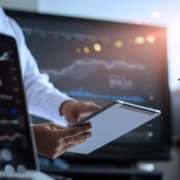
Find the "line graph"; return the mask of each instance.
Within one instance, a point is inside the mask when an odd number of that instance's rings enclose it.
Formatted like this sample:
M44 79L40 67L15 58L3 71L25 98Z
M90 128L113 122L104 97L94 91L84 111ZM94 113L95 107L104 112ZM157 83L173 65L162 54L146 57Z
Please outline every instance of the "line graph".
M149 139L153 138L154 134L152 131L148 131L146 130L145 132L141 132L135 131L128 133L128 134L129 139L130 137L135 138L133 137L138 138L144 138Z
M81 60L76 60L71 64L68 66L64 67L64 68L59 70L51 69L42 69L41 71L42 73L46 73L49 75L51 80L55 80L59 78L63 78L65 77L70 79L79 80L85 79L87 76L95 71L98 71L99 69L103 69L108 72L118 70L137 71L142 71L146 70L146 66L145 65L128 63L128 62L117 60L109 61L105 61L101 59L100 60L94 59L79 59Z
M4 119L0 119L0 125L19 125L20 123L18 119L10 120Z
M80 89L76 90L66 91L63 92L69 95L69 96L78 97L92 98L96 99L111 100L117 100L117 99L130 102L143 103L146 101L145 99L139 96L120 96L116 95L104 94L98 94L83 90L84 89Z
M0 94L0 98L1 100L5 100L12 101L13 100L13 96L6 94Z
M6 135L0 135L0 141L9 140L10 141L14 141L19 138L22 138L23 135L19 133L14 133L13 135L9 135L5 134Z
M11 55L12 51L5 51L7 52L3 52L0 56L0 62L4 61L8 61L12 58L10 58L10 53Z

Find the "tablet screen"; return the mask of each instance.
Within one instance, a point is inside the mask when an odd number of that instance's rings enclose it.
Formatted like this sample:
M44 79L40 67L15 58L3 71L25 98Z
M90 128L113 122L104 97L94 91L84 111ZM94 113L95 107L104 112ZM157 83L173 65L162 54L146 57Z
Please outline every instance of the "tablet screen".
M147 122L153 119L159 115L160 111L131 104L127 103L122 103L121 101L117 101L103 108L99 111L93 114L87 118L81 121L83 122L75 124L73 125L76 126L82 123L88 122L90 121L92 125L92 130L91 128L92 136L88 140L83 143L76 146L69 150L71 152L75 152L85 154L87 154L97 149L114 140Z

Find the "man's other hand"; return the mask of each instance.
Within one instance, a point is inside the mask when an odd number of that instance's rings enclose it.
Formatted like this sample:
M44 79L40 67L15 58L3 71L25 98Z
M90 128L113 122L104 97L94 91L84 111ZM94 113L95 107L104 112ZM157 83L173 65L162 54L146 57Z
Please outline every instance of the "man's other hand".
M85 117L100 109L101 107L94 103L90 101L77 101L71 100L69 101L65 101L62 105L60 109L60 114L66 118L69 123L77 122L80 118Z
M49 158L54 159L59 156L66 152L66 151L74 146L83 142L92 135L91 134L91 133L87 131L91 128L91 124L86 124L81 126L70 128L68 128L51 123L41 123L43 124L38 124L33 126L34 130L37 148L38 154L45 156Z

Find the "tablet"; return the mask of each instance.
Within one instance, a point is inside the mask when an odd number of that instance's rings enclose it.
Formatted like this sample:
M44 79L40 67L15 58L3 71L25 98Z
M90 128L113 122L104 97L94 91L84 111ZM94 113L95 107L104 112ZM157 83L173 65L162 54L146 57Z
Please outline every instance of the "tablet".
M68 150L69 152L73 152L78 153L87 154L92 152L112 141L129 132L134 129L151 120L160 115L160 110L158 110L141 106L134 104L129 103L122 101L117 100L111 103L97 111L91 115L73 124L69 125L69 127L72 127L81 125L82 123L86 123L90 122L92 124L92 128L91 130L92 134L91 138L87 139L84 143L78 145Z

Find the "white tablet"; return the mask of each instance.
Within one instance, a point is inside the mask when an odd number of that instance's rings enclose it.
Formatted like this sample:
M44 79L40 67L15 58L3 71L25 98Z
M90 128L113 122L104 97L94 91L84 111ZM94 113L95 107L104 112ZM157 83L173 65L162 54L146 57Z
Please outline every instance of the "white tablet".
M149 121L160 115L160 110L153 109L133 104L122 101L114 101L114 102L104 107L98 111L87 117L76 123L70 125L69 127L77 126L83 123L85 123L89 122L93 125L91 130L92 134L91 138L90 138L83 143L76 146L70 149L69 152L73 152L85 154L91 153L93 151L118 138L123 135Z

